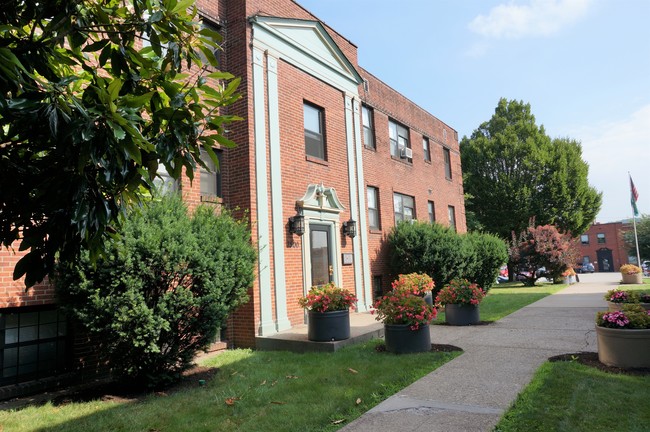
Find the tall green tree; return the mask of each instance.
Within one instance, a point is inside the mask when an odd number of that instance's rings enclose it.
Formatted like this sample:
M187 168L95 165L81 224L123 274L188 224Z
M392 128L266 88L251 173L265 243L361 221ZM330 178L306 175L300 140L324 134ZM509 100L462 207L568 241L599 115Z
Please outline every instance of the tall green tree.
M120 218L131 203L139 201L151 188L160 163L174 179L184 170L191 179L200 159L200 149L205 148L216 164L213 145L233 146L232 142L224 137L224 126L234 118L219 110L237 100L236 88L239 80L219 70L214 52L219 48L220 34L201 26L193 0L55 0L33 1L4 1L0 13L0 200L0 242L8 247L18 240L21 249L30 251L17 263L13 278L24 276L29 287L51 271L56 255L68 259L77 255L83 245L94 258L101 253L108 233L119 231Z
M509 101L501 98L491 119L483 123L472 134L470 138L464 137L460 145L465 191L473 197L467 203L467 210L472 213L480 226L504 239L508 239L512 232L520 233L526 229L532 216L539 225L553 224L561 231L577 235L585 231L592 222L600 208L602 196L587 182L588 166L582 159L580 142L569 139L551 139L546 133L544 127L537 125L529 104L514 100Z

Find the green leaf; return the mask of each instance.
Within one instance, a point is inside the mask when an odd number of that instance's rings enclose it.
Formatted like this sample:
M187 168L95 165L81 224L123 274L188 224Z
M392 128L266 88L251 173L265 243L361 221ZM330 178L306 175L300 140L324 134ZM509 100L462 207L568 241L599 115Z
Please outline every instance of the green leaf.
M108 91L110 98L111 102L115 100L119 97L119 93L123 85L123 83L119 78L115 78L109 85L108 87Z

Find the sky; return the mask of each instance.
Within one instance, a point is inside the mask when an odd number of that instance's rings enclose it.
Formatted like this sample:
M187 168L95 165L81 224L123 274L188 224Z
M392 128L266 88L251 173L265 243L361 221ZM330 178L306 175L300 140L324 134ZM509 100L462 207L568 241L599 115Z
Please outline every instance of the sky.
M550 138L571 138L582 143L583 158L589 165L589 183L603 194L603 205L595 221L603 223L631 218L629 171L639 194L637 205L640 213L650 215L650 0L401 0L296 0L300 4L357 46L359 64L390 86L458 131L459 138L470 135L481 123L491 119L500 98L523 101L530 104L538 126L543 125Z

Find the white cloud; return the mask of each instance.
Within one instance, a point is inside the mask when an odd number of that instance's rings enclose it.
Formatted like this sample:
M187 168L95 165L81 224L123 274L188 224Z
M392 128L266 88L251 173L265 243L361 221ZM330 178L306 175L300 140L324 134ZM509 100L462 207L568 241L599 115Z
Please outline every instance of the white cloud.
M564 26L576 21L586 13L591 0L531 0L526 4L517 4L512 1L507 4L501 4L491 9L488 15L479 15L470 22L469 29L487 38L506 38L515 39L530 36L547 36L557 32Z
M650 214L650 179L648 163L650 159L650 104L647 104L624 119L599 125L585 127L568 134L582 141L583 159L590 164L589 177L590 183L603 193L603 205L597 220L601 222L609 222L631 217L630 194L628 174L629 171L639 192L638 206L640 213Z

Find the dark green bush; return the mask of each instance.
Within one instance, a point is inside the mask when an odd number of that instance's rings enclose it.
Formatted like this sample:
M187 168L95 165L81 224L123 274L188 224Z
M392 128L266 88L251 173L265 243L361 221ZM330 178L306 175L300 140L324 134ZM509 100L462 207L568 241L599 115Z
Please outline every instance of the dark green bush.
M499 273L499 269L508 259L508 250L504 241L494 235L482 233L471 232L464 235L465 240L470 244L470 248L473 252L473 265L469 266L465 277L471 281L476 283L487 292L495 282Z
M98 339L102 354L106 356L114 373L133 382L152 387L173 381L190 366L196 353L213 341L219 328L232 310L247 300L247 290L253 284L255 254L246 224L235 220L227 213L216 214L212 208L201 206L190 217L179 197L166 197L131 213L125 221L122 234L107 245L107 255L92 264L86 252L78 262L59 264L56 277L57 291L63 307Z
M414 222L412 223L401 223L394 227L388 237L391 272L395 275L414 272L425 273L432 277L435 283L434 297L441 288L455 278L465 278L478 284L483 288L489 289L496 279L499 267L507 260L507 249L505 243L494 236L483 234L459 234L449 228L435 223Z

